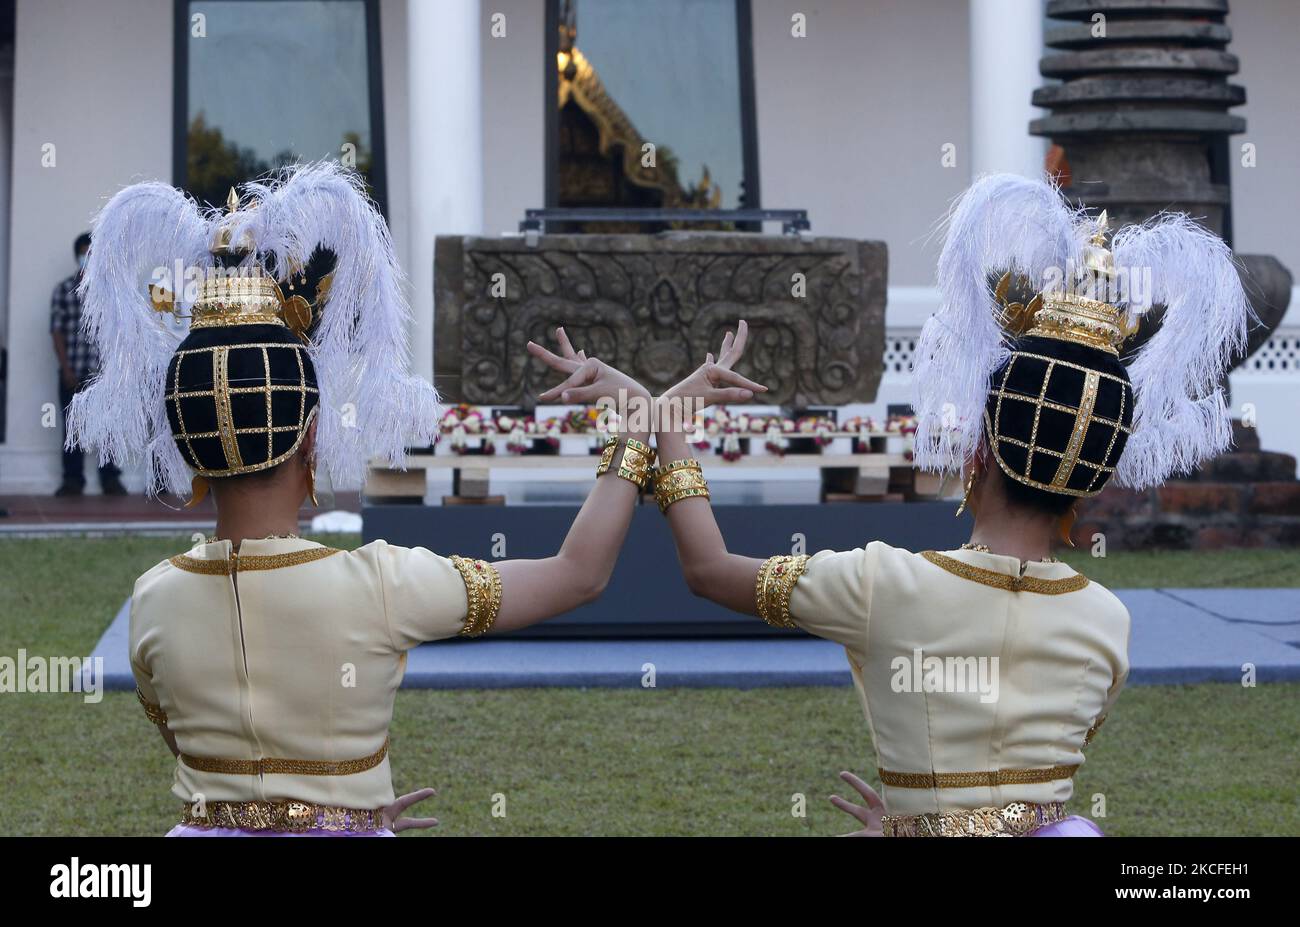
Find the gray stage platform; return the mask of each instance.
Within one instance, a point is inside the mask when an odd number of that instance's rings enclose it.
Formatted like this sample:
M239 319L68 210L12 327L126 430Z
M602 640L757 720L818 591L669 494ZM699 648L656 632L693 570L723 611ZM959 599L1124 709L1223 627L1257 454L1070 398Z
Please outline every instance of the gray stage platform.
M652 637L789 636L795 632L782 631L693 596L681 576L670 529L653 503L638 506L614 573L602 600L513 635L520 637ZM716 505L713 511L729 546L735 553L763 558L777 554L860 548L873 538L907 549L953 549L970 537L970 516L954 517L955 504L946 502L774 505ZM503 558L492 550L498 539L504 543L506 558L535 558L551 556L558 550L577 512L576 505L464 506L377 505L363 507L363 541L383 538L391 543L491 560ZM793 550L801 537L803 549Z

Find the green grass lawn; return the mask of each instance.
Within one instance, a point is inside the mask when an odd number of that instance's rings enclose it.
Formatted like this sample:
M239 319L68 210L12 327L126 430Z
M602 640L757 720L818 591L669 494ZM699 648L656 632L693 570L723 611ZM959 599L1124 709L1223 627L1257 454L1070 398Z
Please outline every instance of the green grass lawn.
M426 806L444 822L434 834L832 834L848 829L848 821L825 802L843 768L872 773L872 752L854 692L846 688L605 690L403 691L398 696L393 732L394 785L400 792L431 784L441 793ZM1134 687L1124 694L1076 778L1075 812L1086 814L1098 794L1106 800L1102 829L1114 835L1215 834L1300 834L1296 746L1300 741L1300 685ZM77 694L0 696L0 834L158 834L175 822L178 805L168 792L174 762L130 693L108 693L98 705L85 704ZM164 538L0 540L0 654L88 654L139 573L189 542ZM1296 558L1259 550L1208 553L1115 554L1101 561L1071 553L1070 562L1099 581L1114 586L1296 586ZM795 794L807 796L806 818L791 814ZM494 795L505 797L505 817L492 816ZM356 538L328 538L335 546L353 546Z

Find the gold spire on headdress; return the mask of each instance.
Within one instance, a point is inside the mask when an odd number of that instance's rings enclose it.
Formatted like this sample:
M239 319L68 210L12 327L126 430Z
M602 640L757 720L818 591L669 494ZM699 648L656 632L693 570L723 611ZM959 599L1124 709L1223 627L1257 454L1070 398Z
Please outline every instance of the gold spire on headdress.
M198 297L195 301L190 316L192 329L250 324L267 324L287 327L304 340L313 318L313 305L301 295L285 297L277 281L255 261L247 266L224 267L219 264L206 269ZM226 211L213 235L210 250L214 256L243 257L254 249L250 234L246 230L238 242L232 241L235 215L240 211L240 198L235 188L231 186L226 202ZM175 295L163 287L152 285L148 288L155 311L177 313ZM315 296L317 310L324 303L332 277L331 273L319 282Z
M1119 346L1136 332L1137 324L1125 318L1120 308L1096 296L1110 296L1116 275L1113 253L1105 246L1110 218L1104 209L1095 221L1095 227L1083 252L1083 268L1074 280L1065 280L1061 287L1042 291L1027 304L1007 302L1011 273L1004 274L995 291L995 297L1003 309L1003 328L1013 335L1043 337L1073 342L1118 355Z

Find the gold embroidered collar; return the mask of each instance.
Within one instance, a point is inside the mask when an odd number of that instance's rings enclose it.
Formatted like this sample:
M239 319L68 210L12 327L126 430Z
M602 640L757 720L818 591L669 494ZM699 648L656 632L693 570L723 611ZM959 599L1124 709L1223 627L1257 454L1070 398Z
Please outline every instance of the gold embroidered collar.
M975 566L929 549L920 554L929 562L956 576L995 588L1016 592L1030 592L1049 595L1057 595L1080 590L1089 584L1088 578L1077 573L1072 576L1058 579L1047 579L1029 576L1013 576Z
M284 553L268 555L243 555L232 552L231 558L211 559L196 558L186 555L179 555L169 558L169 562L174 566L187 572L206 575L231 575L236 569L240 572L259 570L271 570L315 561L339 553L339 549L324 547L313 547Z

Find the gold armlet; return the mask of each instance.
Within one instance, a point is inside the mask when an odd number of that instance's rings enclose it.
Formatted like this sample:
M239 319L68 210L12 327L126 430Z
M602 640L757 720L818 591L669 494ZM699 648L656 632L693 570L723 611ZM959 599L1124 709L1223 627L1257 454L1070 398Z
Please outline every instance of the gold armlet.
M487 632L496 620L502 602L502 585L498 570L486 561L454 556L449 558L460 573L466 588L468 607L464 626L459 634L463 636L478 636Z
M1086 748L1091 743L1099 729L1106 720L1106 716L1099 717L1087 732L1085 736L1084 745Z
M665 513L670 506L686 498L709 498L710 494L698 460L690 457L673 461L654 471L655 496L661 512Z
M649 484L656 453L654 449L636 439L628 439L625 445L617 476L631 482L644 492Z
M768 558L759 570L756 581L756 604L759 617L769 624L777 627L788 628L798 627L789 612L790 598L795 585L804 572L809 559L809 555L785 555Z
M167 715L160 705L148 701L140 689L137 686L135 691L138 699L144 710L149 721L159 726L166 725L168 720Z

